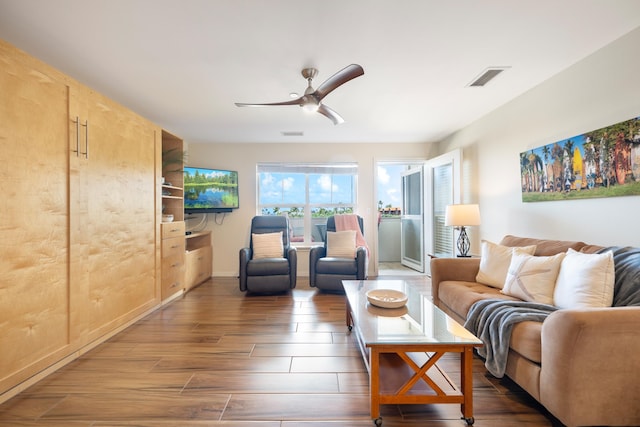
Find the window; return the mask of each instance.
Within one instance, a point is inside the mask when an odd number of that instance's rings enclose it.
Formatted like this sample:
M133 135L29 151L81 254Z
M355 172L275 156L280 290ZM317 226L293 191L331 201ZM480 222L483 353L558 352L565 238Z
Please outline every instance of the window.
M355 213L356 203L357 165L352 163L324 164L261 163L257 167L257 195L258 199L257 208L259 215L288 215L290 223L290 238L293 243L306 244L324 241L326 234L326 218L335 214Z

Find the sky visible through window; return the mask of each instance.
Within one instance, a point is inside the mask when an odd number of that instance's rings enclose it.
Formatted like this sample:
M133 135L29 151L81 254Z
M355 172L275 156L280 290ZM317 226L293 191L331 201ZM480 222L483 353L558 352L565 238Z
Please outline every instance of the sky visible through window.
M266 205L282 203L287 204L305 204L306 194L305 174L297 173L276 173L266 172L259 175L261 181L260 204ZM309 174L309 203L314 204L353 204L354 192L352 176L348 175L324 174Z

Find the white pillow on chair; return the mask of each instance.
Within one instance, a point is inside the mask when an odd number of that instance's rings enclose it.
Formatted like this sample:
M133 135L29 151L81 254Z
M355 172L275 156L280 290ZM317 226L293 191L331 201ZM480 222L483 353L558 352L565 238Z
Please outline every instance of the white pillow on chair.
M345 230L347 231L327 232L327 257L350 258L355 258L356 250L356 230Z
M252 233L253 259L274 258L282 258L284 253L283 238L283 234L281 230L280 232L270 233Z

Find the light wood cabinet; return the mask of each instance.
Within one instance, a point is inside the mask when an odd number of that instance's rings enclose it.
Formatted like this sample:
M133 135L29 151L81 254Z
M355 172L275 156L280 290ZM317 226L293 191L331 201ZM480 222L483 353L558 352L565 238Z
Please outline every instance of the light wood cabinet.
M69 208L70 197L68 185L68 117L69 85L59 74L8 45L0 42L0 151L0 191L3 197L0 214L0 393L29 377L33 372L45 367L71 349L69 314L70 307Z
M185 253L185 223L182 221L178 222L166 222L161 224L162 232L162 299L165 300L179 292L184 291Z
M71 91L70 113L72 126L71 137L71 166L73 174L70 183L72 190L74 207L80 211L71 218L80 225L73 229L72 242L78 245L77 256L81 261L80 279L83 287L82 298L87 298L84 308L89 341L122 324L134 314L153 307L157 302L155 269L157 244L155 238L157 213L155 203L156 134L160 130L151 123L98 93L80 85L75 85Z
M209 279L212 274L212 255L211 232L207 231L190 234L186 238L185 281L185 285L187 290Z
M156 125L4 42L0 41L0 159L0 186L4 199L0 212L0 274L0 402L8 390L63 360L69 360L88 346L94 345L160 304L160 205L156 193L159 175L161 131Z

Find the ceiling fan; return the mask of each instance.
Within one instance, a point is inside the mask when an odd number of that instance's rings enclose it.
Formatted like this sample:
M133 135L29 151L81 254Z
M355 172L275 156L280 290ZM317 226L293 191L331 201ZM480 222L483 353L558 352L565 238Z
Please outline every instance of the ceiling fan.
M308 111L312 112L316 111L330 119L336 125L344 122L343 118L333 110L321 102L327 95L340 86L349 81L364 74L363 68L360 65L352 64L339 71L322 83L315 91L312 86L312 80L317 74L317 69L313 68L304 68L301 73L303 77L307 80L308 85L303 95L296 99L282 102L257 104L251 103L234 103L239 107L253 107L276 106L298 105Z

